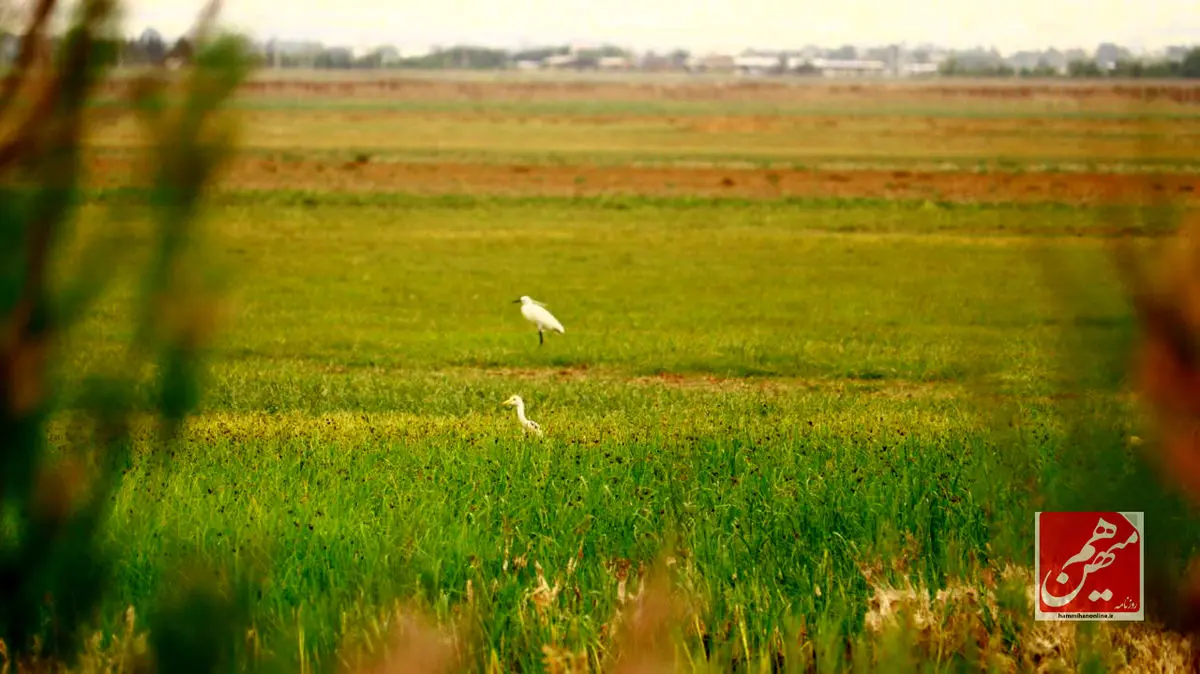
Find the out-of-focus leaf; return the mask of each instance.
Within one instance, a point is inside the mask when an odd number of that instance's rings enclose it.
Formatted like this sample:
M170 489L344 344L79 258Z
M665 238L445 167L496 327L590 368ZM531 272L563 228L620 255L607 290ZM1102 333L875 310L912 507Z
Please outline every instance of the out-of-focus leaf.
M1018 432L999 433L995 451L985 454L990 483L1004 485L998 490L981 483L980 496L992 507L1009 509L1007 521L1028 517L1030 523L1021 536L1004 546L1004 557L1024 565L1032 548L1032 515L1034 511L1142 511L1158 533L1145 539L1147 616L1185 630L1196 623L1183 593L1188 559L1200 541L1200 530L1179 483L1193 486L1192 496L1200 497L1200 447L1176 425L1181 404L1200 418L1200 358L1196 358L1196 334L1200 327L1200 247L1166 258L1161 256L1178 242L1180 211L1147 188L1140 204L1106 208L1099 213L1109 231L1121 233L1111 243L1112 258L1128 302L1114 314L1111 283L1095 278L1096 269L1073 268L1063 259L1044 255L1039 258L1051 296L1059 300L1060 324L1065 326L1060 344L1060 393L1054 412L1066 437L1050 445ZM1149 403L1155 427L1142 429L1133 391L1143 394L1136 402ZM1133 443L1134 433L1146 439ZM1161 136L1145 132L1144 139Z
M134 342L121 372L86 380L74 407L92 424L90 436L51 461L43 431L54 401L47 375L65 330L81 319L112 278L112 256L122 237L103 238L84 251L59 293L51 282L51 262L81 201L81 147L87 100L114 58L116 3L111 0L81 0L55 63L59 66L34 97L33 106L0 143L0 169L8 177L0 203L0 352L0 506L8 519L0 534L0 585L7 592L0 606L0 638L17 658L41 641L43 653L68 664L110 585L112 556L104 547L102 531L123 473L134 464L131 418L137 407L141 359L159 357L162 395L155 406L169 424L176 427L196 404L198 358L211 327L216 288L194 256L201 251L190 236L203 190L231 137L226 129L211 130L209 121L246 72L235 51L223 56L220 40L212 57L193 73L193 84L175 108L164 84L149 81L133 94L157 142L158 176L152 206L160 238L149 279L147 324L169 328L153 334L160 339ZM238 607L201 592L165 611L189 623L163 626L156 655L170 670L208 671L231 666L230 646L237 643ZM40 48L41 18L30 29L18 67L0 91L2 101L19 89L27 67ZM48 10L56 3L44 0L37 11Z
M213 578L200 580L183 576L169 586L168 592L150 618L150 644L158 671L185 674L206 674L233 669L238 656L237 645L246 628L250 609L250 582L240 576L225 588Z
M179 347L165 349L163 357L160 390L160 410L165 421L173 428L180 423L198 402L199 394L196 384L195 362L190 351Z
M3 87L0 91L0 110L7 110L18 92L36 57L41 35L57 3L53 0L38 0L32 15L30 23L22 40L21 47L16 60L4 81Z

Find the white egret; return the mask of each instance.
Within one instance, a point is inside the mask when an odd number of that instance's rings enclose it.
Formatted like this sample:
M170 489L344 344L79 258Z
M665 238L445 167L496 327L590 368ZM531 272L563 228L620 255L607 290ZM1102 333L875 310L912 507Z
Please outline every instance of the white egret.
M565 335L565 330L560 322L546 309L544 304L533 299L528 296L523 296L512 302L521 304L521 313L527 320L537 325L540 346L544 344L544 331L552 330Z
M543 434L540 425L525 416L525 405L523 399L518 395L513 395L502 404L516 407L517 417L524 428L528 431L540 436Z

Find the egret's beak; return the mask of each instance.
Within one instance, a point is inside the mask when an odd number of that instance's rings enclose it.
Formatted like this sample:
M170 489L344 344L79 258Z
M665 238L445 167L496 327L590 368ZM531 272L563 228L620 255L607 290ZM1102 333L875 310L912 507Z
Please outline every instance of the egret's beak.
M513 300L512 303L520 303L521 301L521 299L515 299L517 300Z

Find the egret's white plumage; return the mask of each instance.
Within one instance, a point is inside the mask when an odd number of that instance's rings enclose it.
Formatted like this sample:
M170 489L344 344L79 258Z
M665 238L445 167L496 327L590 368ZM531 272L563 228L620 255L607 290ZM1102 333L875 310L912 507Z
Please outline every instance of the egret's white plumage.
M540 436L543 434L540 425L525 416L525 408L523 399L518 395L513 395L502 404L506 405L515 406L518 418L523 427L528 431Z
M545 307L545 305L527 296L523 296L513 302L521 304L521 314L529 321L537 325L539 337L539 345L544 344L544 332L549 329L565 335L563 326Z

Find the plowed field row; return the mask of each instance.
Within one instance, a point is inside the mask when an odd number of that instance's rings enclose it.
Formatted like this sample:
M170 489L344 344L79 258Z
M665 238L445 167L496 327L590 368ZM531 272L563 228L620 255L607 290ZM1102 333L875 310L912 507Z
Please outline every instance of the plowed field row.
M501 195L591 196L598 195L686 195L749 198L811 197L923 199L968 202L1053 202L1077 204L1132 203L1148 198L1169 198L1191 205L1200 204L1200 175L1147 176L1097 173L992 173L864 170L842 171L610 166L502 165L479 163L390 163L325 161L313 159L267 159L242 156L234 159L222 176L221 187L264 190L280 189L407 192L423 194L467 193ZM92 156L89 168L99 186L127 186L138 164L135 156Z

